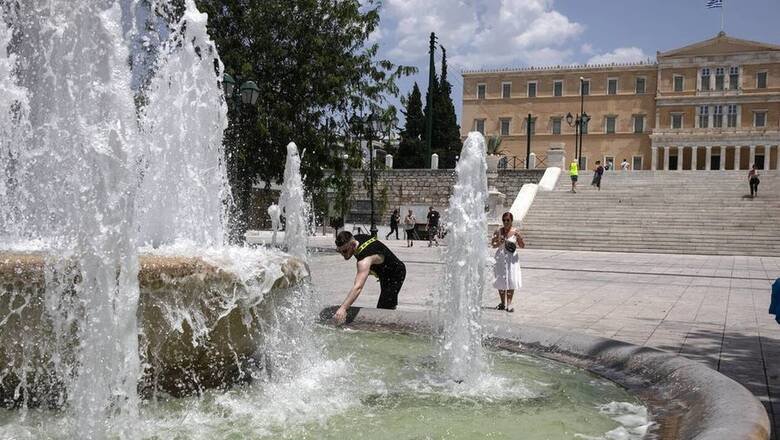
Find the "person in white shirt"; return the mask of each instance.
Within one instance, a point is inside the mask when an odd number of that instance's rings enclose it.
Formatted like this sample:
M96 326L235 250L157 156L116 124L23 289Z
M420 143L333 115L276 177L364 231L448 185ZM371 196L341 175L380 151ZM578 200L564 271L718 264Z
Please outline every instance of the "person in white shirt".
M629 171L629 168L630 166L626 159L624 158L621 164L621 169L624 171Z

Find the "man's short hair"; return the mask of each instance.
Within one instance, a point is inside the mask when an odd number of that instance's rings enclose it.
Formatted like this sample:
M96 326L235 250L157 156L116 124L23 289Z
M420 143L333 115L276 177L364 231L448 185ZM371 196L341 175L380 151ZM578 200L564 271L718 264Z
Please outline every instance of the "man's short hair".
M335 242L336 247L340 247L349 242L353 239L353 235L348 231L340 231L336 237Z

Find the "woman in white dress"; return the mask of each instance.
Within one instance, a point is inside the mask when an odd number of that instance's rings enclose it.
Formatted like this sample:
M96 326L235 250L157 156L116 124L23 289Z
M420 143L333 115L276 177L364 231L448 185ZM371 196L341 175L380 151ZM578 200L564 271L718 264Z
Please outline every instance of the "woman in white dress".
M520 266L519 263L519 253L515 248L524 248L524 242L519 232L513 225L513 215L509 212L505 212L502 216L502 227L496 230L491 241L492 248L497 248L495 256L496 263L494 267L495 278L494 287L498 289L501 303L497 306L497 310L505 310L508 312L513 312L512 302L514 292L522 286ZM507 246L507 242L513 244Z

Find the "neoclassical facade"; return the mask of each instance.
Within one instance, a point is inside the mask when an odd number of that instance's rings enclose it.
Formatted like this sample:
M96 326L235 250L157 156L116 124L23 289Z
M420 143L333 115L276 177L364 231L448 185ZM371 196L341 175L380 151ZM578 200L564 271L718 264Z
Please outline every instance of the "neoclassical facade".
M678 49L658 53L655 61L635 64L594 65L463 72L463 136L473 129L488 135L500 135L505 156L525 158L529 113L531 117L531 150L542 159L551 145L563 146L567 158L574 157L575 128L567 123L566 114L577 115L584 101L584 110L590 117L583 140L583 158L587 167L592 168L594 160L611 161L617 165L625 158L636 169L708 170L715 169L748 169L753 162L762 169L778 169L778 146L780 142L780 46L738 39L720 33L716 37Z

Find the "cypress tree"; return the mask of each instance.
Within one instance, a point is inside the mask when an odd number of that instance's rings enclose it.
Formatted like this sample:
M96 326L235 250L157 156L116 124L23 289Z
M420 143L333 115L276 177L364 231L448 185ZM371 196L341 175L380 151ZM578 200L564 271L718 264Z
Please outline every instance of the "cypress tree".
M454 168L455 164L455 158L459 153L461 149L461 139L459 127L456 117L454 105L451 96L451 91L452 87L447 78L447 69L446 50L442 47L442 67L441 78L437 85L437 94L434 98L434 118L432 142L434 150L439 156L439 162L440 168Z
M406 109L402 111L406 118L406 124L404 128L401 132L401 139L398 150L397 156L395 160L397 168L423 168L425 164L423 145L423 140L425 129L425 118L422 107L421 94L416 81L408 97L405 101Z

